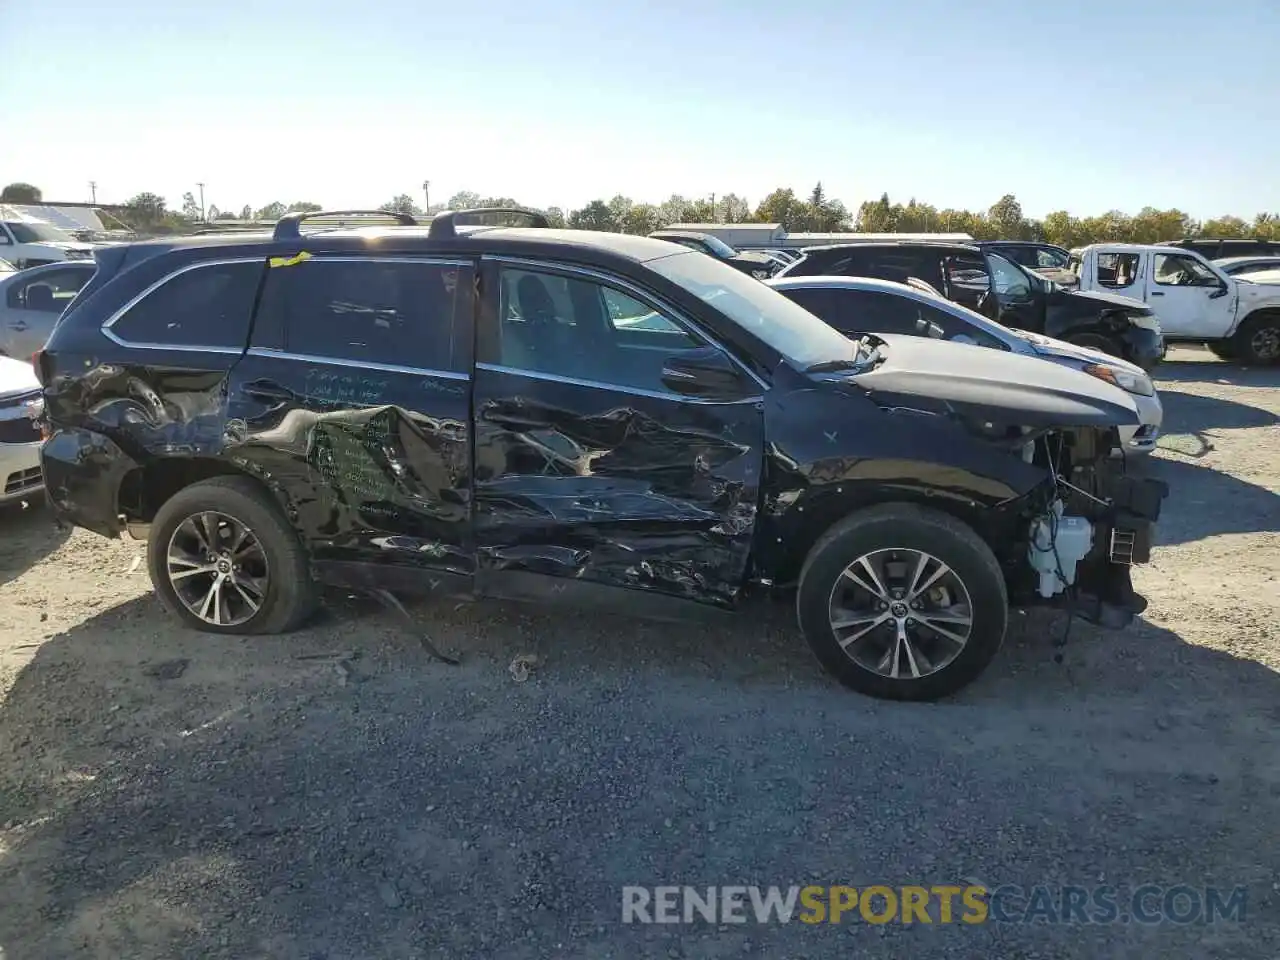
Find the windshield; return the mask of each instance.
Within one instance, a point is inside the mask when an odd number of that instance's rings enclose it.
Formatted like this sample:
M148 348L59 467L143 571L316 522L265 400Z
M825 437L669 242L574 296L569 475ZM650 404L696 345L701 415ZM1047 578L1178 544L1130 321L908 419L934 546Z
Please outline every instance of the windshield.
M10 221L5 223L17 243L62 242L74 242L74 237L48 224L42 222L22 221Z
M705 242L708 248L717 256L721 258L727 258L735 256L737 252L734 248L718 238L710 235L705 236Z
M849 359L854 345L835 329L769 286L713 258L695 254L674 254L647 262L647 266L716 309L731 321L781 354L801 371L819 362Z

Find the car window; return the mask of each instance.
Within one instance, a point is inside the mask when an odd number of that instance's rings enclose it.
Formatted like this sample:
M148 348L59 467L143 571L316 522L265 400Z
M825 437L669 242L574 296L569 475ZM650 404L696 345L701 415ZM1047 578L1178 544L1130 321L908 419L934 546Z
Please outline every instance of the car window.
M814 363L849 359L852 345L842 335L813 314L789 300L775 289L716 259L680 254L648 261L647 267L718 312L727 321L763 343L799 368L804 369Z
M965 253L946 257L942 265L948 298L976 310L991 289L991 281L985 259L978 255Z
M1183 255L1156 254L1154 270L1156 283L1165 286L1218 286L1220 280L1202 261Z
M615 286L603 282L550 271L503 268L500 273L499 329L495 338L482 338L478 359L513 370L565 378L590 384L674 394L662 381L663 362L669 356L705 346L707 342L684 327L668 313Z
M1030 299L1032 294L1031 284L1026 274L1002 256L993 254L988 257L995 291L1003 301L1020 301Z
M1070 258L1059 251L1047 248L1036 248L1034 262L1030 265L1041 268L1065 268Z
M1130 287L1139 277L1141 258L1137 253L1099 252L1096 257L1097 271L1097 281L1099 285L1115 289Z
M842 272L902 283L913 277L930 282L934 273L928 269L928 255L913 250L871 250L856 252L856 265L858 269Z
M8 292L6 299L7 306L14 309L26 309L44 312L60 313L68 306L92 275L93 269L70 268L57 270L43 271L26 283L14 283Z
M987 319L977 315L971 321L940 307L912 300L910 306L913 316L913 331L915 335L1007 351L1011 349L1007 343L985 331L979 324Z
M173 275L131 307L111 325L111 331L117 337L134 344L153 344L178 347L205 347L242 348L245 344L262 265L259 261L202 265Z
M299 265L268 270L258 315L263 323L280 326L286 351L317 358L455 372L466 362L466 353L455 341L460 266L419 261L370 259L341 260L315 258Z

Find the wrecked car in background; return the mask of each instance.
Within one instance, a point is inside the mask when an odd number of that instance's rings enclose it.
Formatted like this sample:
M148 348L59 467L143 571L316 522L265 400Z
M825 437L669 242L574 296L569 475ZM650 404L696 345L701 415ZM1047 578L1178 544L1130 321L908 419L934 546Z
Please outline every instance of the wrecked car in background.
M486 210L438 214L427 228L397 214L290 214L269 235L178 238L103 249L96 273L36 359L46 406L43 464L52 506L62 519L112 538L125 530L148 539L148 568L160 599L185 624L212 633L249 634L292 630L314 610L320 582L364 589L446 590L678 618L732 612L753 588L793 594L802 631L822 663L845 685L876 697L929 700L961 689L985 668L1002 644L1010 603L1065 603L1094 620L1121 627L1145 606L1130 584L1129 564L1146 561L1165 488L1107 460L1119 428L1139 421L1130 395L1078 370L973 346L907 337L848 339L777 292L716 259L652 238L549 228L538 213Z
M42 483L39 455L40 451L41 433L38 423L43 407L41 387L30 365L8 357L0 357L0 485L0 504L15 502L40 492Z

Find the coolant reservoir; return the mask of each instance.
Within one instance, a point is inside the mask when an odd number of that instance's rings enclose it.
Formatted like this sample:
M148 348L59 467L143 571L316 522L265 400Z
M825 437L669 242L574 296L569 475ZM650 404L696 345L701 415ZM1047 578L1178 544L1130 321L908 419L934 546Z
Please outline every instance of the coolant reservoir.
M1092 546L1093 526L1085 517L1065 515L1062 500L1054 500L1050 513L1039 518L1031 525L1031 541L1028 548L1028 561L1039 577L1038 593L1043 597L1048 598L1056 595L1075 582L1077 564L1087 555Z

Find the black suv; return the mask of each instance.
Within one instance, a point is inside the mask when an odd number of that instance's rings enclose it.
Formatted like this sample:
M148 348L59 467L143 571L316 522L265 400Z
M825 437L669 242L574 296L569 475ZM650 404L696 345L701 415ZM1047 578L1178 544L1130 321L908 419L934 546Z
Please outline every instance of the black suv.
M1162 242L1160 245L1177 247L1194 251L1211 260L1242 256L1280 255L1280 241L1246 238L1207 238L1201 237Z
M857 276L904 282L912 278L924 281L946 297L1006 325L1110 353L1150 370L1163 357L1164 347L1158 321L1150 309L1140 301L1111 294L1073 291L1011 261L989 245L929 241L879 241L807 248L804 258L780 271L779 276Z
M35 360L45 397L43 471L57 516L105 536L146 536L149 571L162 602L187 625L212 633L278 633L301 625L316 604L318 582L371 590L451 590L670 616L734 609L749 586L794 590L800 625L821 661L846 685L875 696L908 699L940 697L972 680L993 657L1005 632L1008 603L1073 601L1087 617L1122 626L1144 605L1131 588L1128 563L1145 560L1164 485L1124 475L1107 457L1118 425L1138 422L1129 396L1089 375L1027 357L911 337L848 339L774 290L712 258L651 238L549 228L537 213L486 210L440 214L426 228L396 214L291 214L269 234L168 239L101 248L96 272Z
M762 252L738 250L714 235L694 231L672 230L659 230L648 235L652 238L670 241L717 258L739 270L760 279L766 279L776 273L780 266L778 260Z

